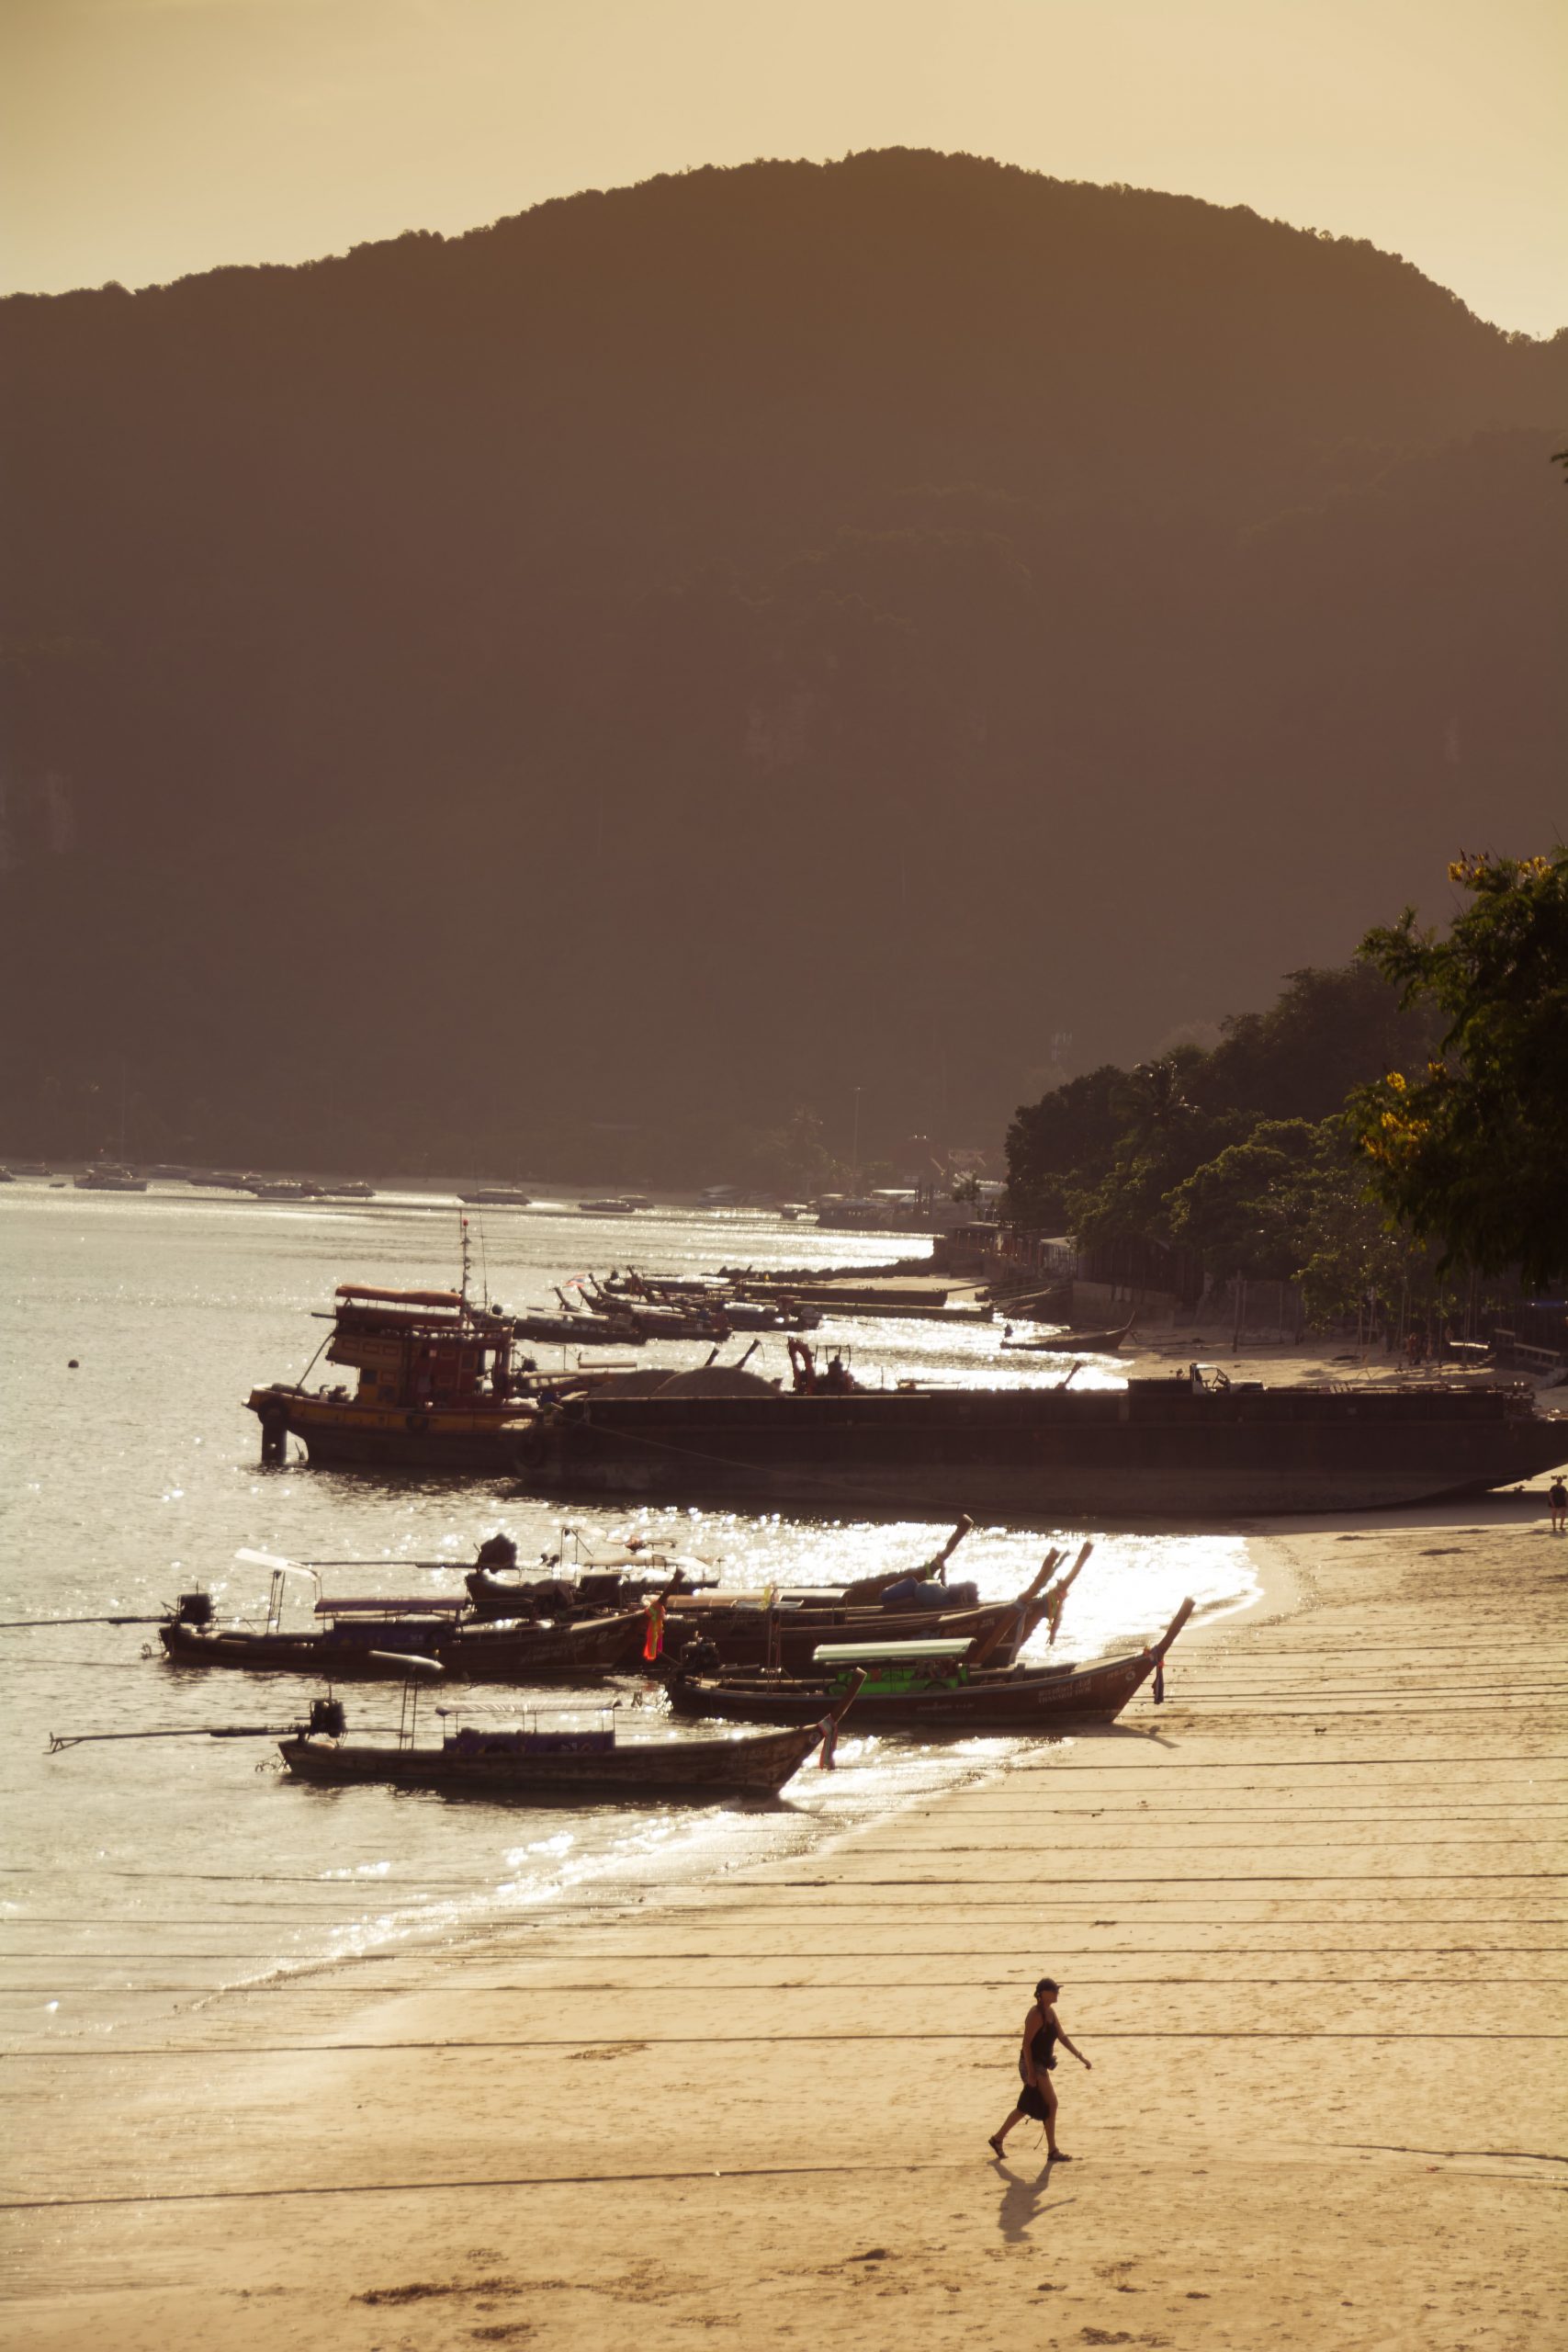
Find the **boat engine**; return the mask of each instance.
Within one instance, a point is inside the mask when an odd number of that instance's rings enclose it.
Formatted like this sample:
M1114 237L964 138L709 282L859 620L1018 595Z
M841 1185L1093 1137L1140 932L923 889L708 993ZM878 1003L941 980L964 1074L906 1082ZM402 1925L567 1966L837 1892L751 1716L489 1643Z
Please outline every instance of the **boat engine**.
M314 1700L311 1704L307 1728L307 1736L318 1735L335 1738L344 1736L346 1725L345 1712L342 1702L334 1698L326 1697Z
M212 1623L213 1610L211 1596L203 1589L179 1595L175 1618L176 1624L203 1627Z

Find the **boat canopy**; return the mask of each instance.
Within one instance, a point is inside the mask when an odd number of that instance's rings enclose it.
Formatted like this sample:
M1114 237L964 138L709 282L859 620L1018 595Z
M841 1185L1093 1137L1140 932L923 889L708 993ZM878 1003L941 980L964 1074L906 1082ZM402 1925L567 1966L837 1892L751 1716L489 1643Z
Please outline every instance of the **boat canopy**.
M890 1641L852 1644L831 1644L818 1645L812 1654L818 1664L835 1666L911 1660L959 1659L964 1657L973 1646L972 1640L945 1638L899 1642Z
M368 1302L454 1309L462 1306L461 1295L448 1291L400 1290L340 1283L334 1295L341 1300Z
M466 1596L453 1597L320 1599L315 1605L314 1614L333 1617L354 1614L363 1616L413 1614L434 1617L442 1613L457 1614L468 1605Z

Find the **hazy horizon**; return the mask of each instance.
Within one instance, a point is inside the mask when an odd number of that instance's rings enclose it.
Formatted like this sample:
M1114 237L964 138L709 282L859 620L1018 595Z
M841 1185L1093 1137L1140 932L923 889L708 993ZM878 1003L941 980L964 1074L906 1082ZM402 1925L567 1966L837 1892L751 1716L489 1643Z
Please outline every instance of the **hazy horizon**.
M738 13L720 0L673 0L655 10L595 0L567 12L494 0L12 0L1 24L6 236L0 291L55 292L114 282L148 286L231 265L301 263L419 229L457 235L561 196L762 157L817 161L889 145L974 153L1054 177L1191 197L1397 253L1491 324L1542 337L1568 323L1557 231L1568 207L1568 145L1557 135L1568 69L1568 17L1529 0L1483 9L1475 0L1336 0L1259 8L1248 0L1201 0L1177 14L1137 0L1091 9L1069 0L835 0Z

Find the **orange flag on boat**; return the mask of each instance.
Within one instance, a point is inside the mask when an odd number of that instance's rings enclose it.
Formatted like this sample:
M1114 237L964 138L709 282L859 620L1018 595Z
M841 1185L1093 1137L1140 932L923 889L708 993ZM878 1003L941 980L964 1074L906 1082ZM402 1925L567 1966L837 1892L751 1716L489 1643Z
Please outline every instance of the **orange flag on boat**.
M661 1599L655 1599L647 1606L648 1628L642 1653L645 1660L651 1663L660 1656L664 1642L665 1603Z

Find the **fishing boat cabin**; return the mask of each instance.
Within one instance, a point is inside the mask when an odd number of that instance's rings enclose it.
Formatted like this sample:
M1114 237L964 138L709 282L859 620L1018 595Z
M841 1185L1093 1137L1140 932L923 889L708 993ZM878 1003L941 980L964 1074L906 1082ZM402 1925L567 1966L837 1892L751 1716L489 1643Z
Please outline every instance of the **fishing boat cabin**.
M419 1408L511 1396L513 1327L501 1314L469 1306L459 1294L447 1291L393 1291L344 1283L337 1287L334 1328L325 1351L327 1362L359 1372L358 1396L362 1401Z
M290 1433L302 1439L313 1462L466 1469L500 1475L510 1466L509 1442L525 1405L532 1361L516 1356L516 1326L498 1308L476 1306L461 1292L389 1289L344 1282L336 1290L330 1334L319 1356L358 1375L355 1388L277 1383L253 1390L246 1401L262 1423L264 1461L282 1462Z

